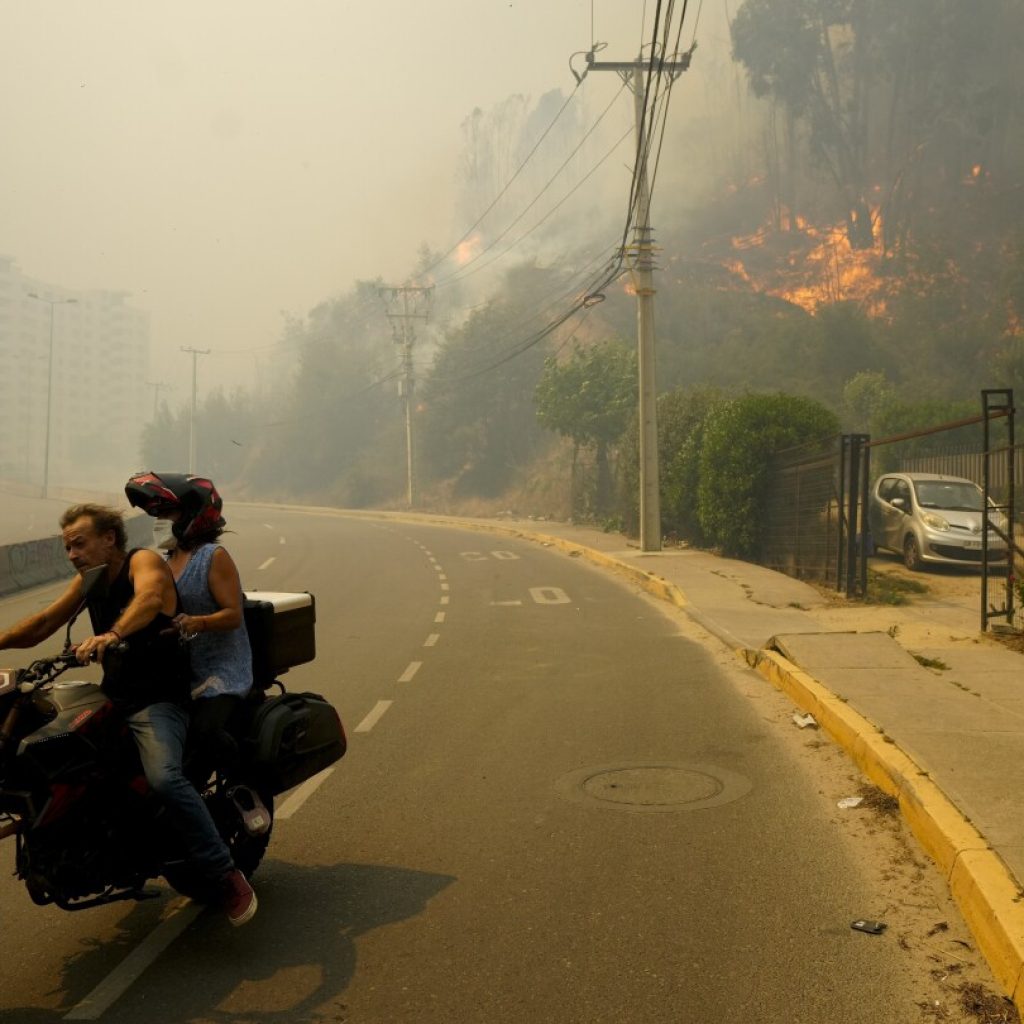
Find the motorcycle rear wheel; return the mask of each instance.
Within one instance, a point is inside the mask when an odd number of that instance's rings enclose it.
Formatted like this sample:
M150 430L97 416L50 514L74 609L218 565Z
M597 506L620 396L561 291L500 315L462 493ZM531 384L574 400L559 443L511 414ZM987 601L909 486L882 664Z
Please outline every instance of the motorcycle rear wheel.
M271 824L265 833L253 836L246 832L238 815L230 806L226 798L218 793L207 798L208 805L231 854L235 867L250 879L263 859L273 831L274 799L269 791L256 789L270 816ZM179 893L197 902L212 904L219 902L220 896L215 885L187 862L166 866L164 877L170 886Z

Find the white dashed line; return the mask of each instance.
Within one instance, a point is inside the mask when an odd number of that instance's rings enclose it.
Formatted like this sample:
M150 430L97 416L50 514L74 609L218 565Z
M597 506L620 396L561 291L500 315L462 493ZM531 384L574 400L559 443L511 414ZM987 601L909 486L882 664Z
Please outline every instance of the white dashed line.
M398 680L398 682L410 682L416 674L421 666L423 662L415 661L410 663Z
M262 525L269 530L273 530L273 528L272 524L266 523Z
M309 779L295 790L291 794L275 811L275 820L281 820L291 818L315 791L334 771L334 767L329 767Z
M430 634L425 641L423 647L431 647L435 646L440 638L440 634Z
M102 981L82 1000L64 1016L64 1020L95 1021L120 997L204 909L202 904L190 901L183 897L169 904L168 910L159 925Z
M286 541L284 537L283 536L279 538L279 544L284 545L285 545Z
M443 571L439 570L439 575L438 579L442 581L447 580L447 575L442 572Z
M447 591L450 589L450 585L446 582L442 582L440 585L442 591Z
M450 597L446 595L440 598L440 603L443 605L448 605L450 602Z
M391 700L380 700L369 713L355 729L355 733L368 733L380 719L393 703Z
M435 623L444 623L446 618L446 612L437 612L434 619Z

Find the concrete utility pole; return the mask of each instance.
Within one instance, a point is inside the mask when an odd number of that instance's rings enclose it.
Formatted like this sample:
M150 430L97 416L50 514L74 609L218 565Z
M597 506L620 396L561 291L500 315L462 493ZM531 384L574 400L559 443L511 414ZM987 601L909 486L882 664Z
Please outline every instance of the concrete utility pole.
M417 319L428 320L433 287L396 286L379 288L379 293L388 304L387 315L391 323L395 342L402 346L403 363L402 394L404 400L406 427L407 483L407 505L413 509L418 502L418 494L415 450L414 413L415 409L414 398L415 377L413 359L414 328L412 322ZM393 311L401 299L401 312Z
M197 407L197 356L210 354L212 350L198 350L194 348L181 347L181 351L191 354L193 363L192 372L192 390L189 429L189 441L188 474L195 474L196 452L196 446L195 423Z
M654 312L654 248L649 219L651 199L646 154L651 142L646 136L644 121L645 76L653 84L663 72L668 78L665 96L676 78L690 66L690 53L682 53L677 60L639 57L633 62L596 61L592 50L586 54L587 71L615 71L630 88L634 96L638 165L634 170L636 183L636 212L632 245L626 249L632 254L632 275L637 301L639 390L640 494L640 545L642 551L661 551L661 540Z

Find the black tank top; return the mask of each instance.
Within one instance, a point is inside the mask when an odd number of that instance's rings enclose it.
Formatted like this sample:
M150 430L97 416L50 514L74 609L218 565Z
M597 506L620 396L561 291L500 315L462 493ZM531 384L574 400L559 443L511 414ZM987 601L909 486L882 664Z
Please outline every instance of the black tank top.
M127 652L109 652L104 660L103 690L119 710L129 714L155 703L167 701L186 706L190 696L190 671L187 652L179 640L172 618L160 611L148 625L126 638ZM134 596L134 587L129 577L131 559L141 549L131 549L118 575L103 595L88 599L88 607L94 633L98 635L110 630ZM174 631L170 636L161 636L161 631L170 629ZM180 601L176 601L175 613L180 612Z

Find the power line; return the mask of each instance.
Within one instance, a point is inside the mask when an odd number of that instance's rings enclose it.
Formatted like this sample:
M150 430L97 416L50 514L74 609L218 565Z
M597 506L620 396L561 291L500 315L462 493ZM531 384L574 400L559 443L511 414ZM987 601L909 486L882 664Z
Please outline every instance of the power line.
M514 248L545 223L607 160L629 135L634 130L631 126L625 132L589 171L536 223L491 259L472 269L461 269L450 276L439 281L438 285L459 281L491 265L506 255Z
M515 217L511 223L483 249L459 269L452 274L437 281L438 286L459 278L463 271L496 245L515 227L540 199L582 147L590 136L597 128L615 103L626 85L622 86L579 142L529 204Z
M464 242L483 221L503 197L525 168L544 140L553 129L577 93L582 83L580 78L571 92L534 145L501 190L478 218L449 249L421 271L421 274L427 274L447 259Z

